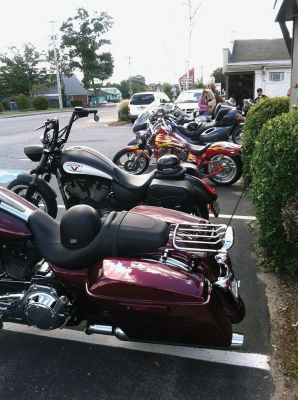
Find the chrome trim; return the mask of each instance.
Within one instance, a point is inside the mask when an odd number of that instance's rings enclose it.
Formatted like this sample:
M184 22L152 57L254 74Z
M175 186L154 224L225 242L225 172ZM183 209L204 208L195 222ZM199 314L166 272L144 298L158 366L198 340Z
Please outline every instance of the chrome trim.
M198 252L225 253L232 247L234 239L233 229L224 224L207 224L199 223L195 224L189 223L180 223L175 226L173 234L173 245L175 249L193 253Z
M85 333L88 335L96 333L96 334L111 335L113 334L113 328L112 326L104 325L100 325L94 324L96 325L90 325L85 328Z
M238 348L242 346L244 342L244 335L236 333L233 333L232 336L232 340L231 347L236 348Z
M115 327L114 333L115 337L116 337L120 340L125 341L130 340L124 332L118 327L116 329Z
M15 301L20 300L24 297L24 293L20 294L20 293L16 294L9 294L1 295L0 298L0 311L6 311L9 306L15 302Z
M177 267L189 272L191 269L191 267L171 257L167 257L166 259L160 258L162 259L154 259L144 258L140 259L143 261L147 261L157 263L164 264Z
M30 216L34 211L18 201L10 197L3 193L1 193L0 198L0 209L7 212L12 215L13 215L22 220L27 222ZM21 209L22 210L19 210L10 205L9 203L14 203L17 207ZM5 203L5 199L7 199L8 203Z

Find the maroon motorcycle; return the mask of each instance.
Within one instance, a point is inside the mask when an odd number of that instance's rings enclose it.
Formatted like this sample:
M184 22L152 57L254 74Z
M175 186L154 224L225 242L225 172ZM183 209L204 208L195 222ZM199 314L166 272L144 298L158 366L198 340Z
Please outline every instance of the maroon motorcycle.
M13 322L36 327L45 330L85 325L86 334L111 334L122 340L140 341L190 345L225 347L242 344L243 336L232 332L232 324L240 322L245 314L244 304L238 292L239 283L235 278L227 251L233 243L233 228L220 224L212 224L206 220L174 210L140 205L129 211L113 212L103 218L89 205L78 205L67 210L60 223L8 189L0 188L0 331L3 327L3 322Z

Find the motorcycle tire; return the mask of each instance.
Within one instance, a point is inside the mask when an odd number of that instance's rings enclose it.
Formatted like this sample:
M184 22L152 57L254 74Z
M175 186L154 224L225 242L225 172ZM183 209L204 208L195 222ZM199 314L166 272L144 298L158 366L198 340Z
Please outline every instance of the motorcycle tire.
M239 309L237 313L232 315L229 315L228 317L231 323L234 324L240 323L244 318L246 313L245 305L241 297L239 297Z
M138 160L134 164L134 159L136 156L136 154L125 149L123 149L116 153L112 160L114 164L115 164L120 168L131 174L135 175L139 175L141 174L148 168L149 164L149 160L146 158L142 156L140 156ZM133 157L133 159L132 160L129 158ZM120 158L124 158L123 160Z
M239 127L239 128L232 132L232 140L235 144L242 145L244 131L243 133L243 127Z
M209 213L208 206L205 204L196 204L194 207L194 215L195 215L204 219L209 220Z
M37 181L37 187L34 193L30 202L45 212L52 217L56 218L58 212L56 199L53 193L46 185L42 185ZM10 182L7 188L13 192L24 198L28 189L29 185L28 180L23 179L17 178Z
M207 178L211 181L217 185L224 186L228 186L233 184L239 180L242 174L242 161L240 155L233 156L229 156L221 154L217 154L209 159L210 163L221 165L224 169L222 172ZM212 165L208 165L208 174L211 174L213 172Z

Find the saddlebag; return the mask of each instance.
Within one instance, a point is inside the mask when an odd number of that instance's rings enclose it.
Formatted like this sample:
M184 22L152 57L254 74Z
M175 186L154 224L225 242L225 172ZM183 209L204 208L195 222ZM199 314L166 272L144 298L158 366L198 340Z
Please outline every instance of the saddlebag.
M154 179L151 184L148 190L147 195L147 201L149 205L153 206L164 207L172 209L182 210L185 212L193 212L193 207L194 191L191 183L185 180Z

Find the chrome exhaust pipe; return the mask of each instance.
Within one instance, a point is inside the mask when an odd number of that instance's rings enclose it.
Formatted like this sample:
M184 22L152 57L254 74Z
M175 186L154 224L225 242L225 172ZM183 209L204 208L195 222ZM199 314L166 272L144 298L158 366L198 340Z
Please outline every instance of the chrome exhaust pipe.
M120 340L124 341L129 339L123 331L118 327L117 326L114 330L112 326L104 325L99 325L95 324L97 325L89 325L85 328L85 332L87 335L94 334L99 334L108 335L112 336L113 335Z
M112 326L104 325L90 325L85 328L85 332L87 335L94 334L112 335L113 335L113 328Z
M242 346L244 341L244 335L236 333L233 333L232 336L232 340L231 347L234 348L238 348Z
M15 301L20 300L24 297L24 296L23 292L22 294L18 293L19 294L9 294L1 295L0 298L0 311L5 312L11 304L12 305Z

